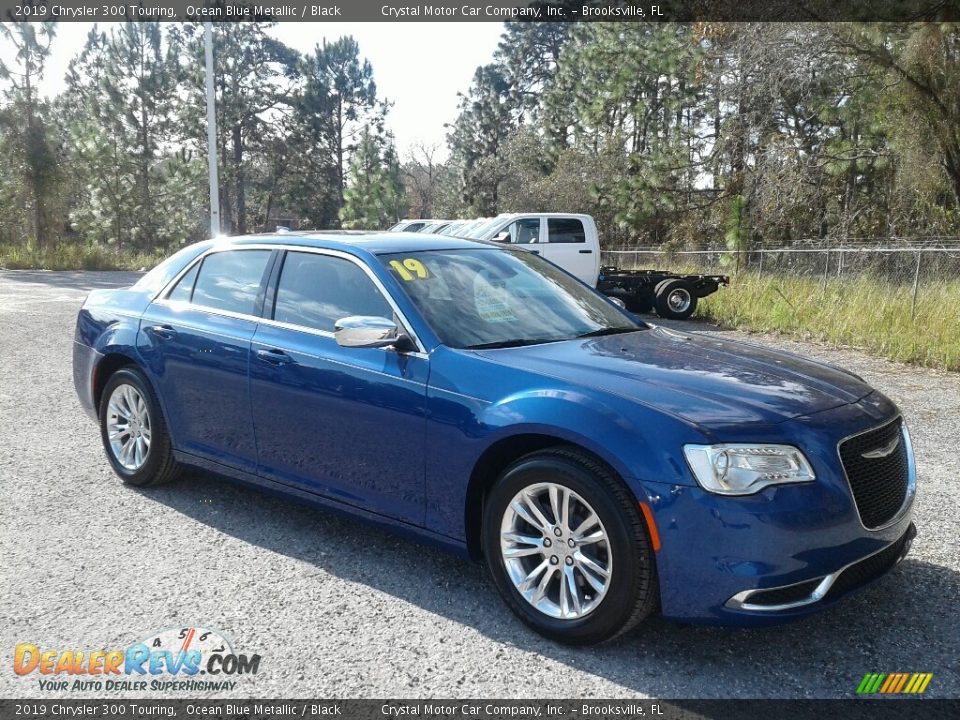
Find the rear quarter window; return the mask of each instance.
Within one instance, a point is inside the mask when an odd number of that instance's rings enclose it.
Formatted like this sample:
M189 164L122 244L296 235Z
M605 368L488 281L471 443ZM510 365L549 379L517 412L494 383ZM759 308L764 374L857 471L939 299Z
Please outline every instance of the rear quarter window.
M210 242L207 241L191 245L182 249L161 262L143 276L131 288L151 295L156 295L185 267L202 253L210 247Z

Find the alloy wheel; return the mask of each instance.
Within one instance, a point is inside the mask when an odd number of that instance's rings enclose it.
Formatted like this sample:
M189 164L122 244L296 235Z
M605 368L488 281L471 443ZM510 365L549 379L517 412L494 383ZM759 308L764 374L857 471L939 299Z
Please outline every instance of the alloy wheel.
M107 434L110 450L117 462L127 471L135 471L142 467L148 455L151 439L151 422L146 402L138 389L130 384L123 383L116 386L109 398L107 410Z
M579 495L569 488L557 483L539 483L524 488L514 496L503 514L500 532L500 549L507 575L520 595L537 610L550 617L564 620L584 617L597 608L609 589L613 568L613 558L607 533L595 510Z

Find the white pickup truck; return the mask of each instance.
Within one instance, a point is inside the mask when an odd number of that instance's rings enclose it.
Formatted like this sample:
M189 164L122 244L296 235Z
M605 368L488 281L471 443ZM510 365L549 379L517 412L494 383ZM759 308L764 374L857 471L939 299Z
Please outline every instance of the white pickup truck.
M612 297L621 299L629 311L640 313L656 309L658 316L675 319L686 319L695 311L698 299L717 291L720 286L729 284L729 276L685 275L658 270L622 270L613 266L602 267L598 231L591 215L567 213L512 213L500 215L472 228L465 236L475 239L514 244L520 248L539 255L559 266L585 283Z
M595 222L590 215L555 213L514 213L500 215L475 228L466 234L471 238L513 244L543 257L560 266L589 285L596 286L601 267L599 239Z

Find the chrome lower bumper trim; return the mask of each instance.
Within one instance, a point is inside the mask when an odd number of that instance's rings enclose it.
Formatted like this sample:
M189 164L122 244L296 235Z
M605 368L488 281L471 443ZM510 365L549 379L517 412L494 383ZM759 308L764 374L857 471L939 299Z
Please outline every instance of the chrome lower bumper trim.
M823 599L841 574L849 568L885 551L900 540L897 540L881 549L846 565L834 572L821 578L810 578L803 581L782 586L745 590L736 594L726 601L725 606L730 609L761 612L775 612L793 609L813 604ZM798 600L774 605L766 604L750 603L750 598L755 594L787 589L812 582L819 579L817 586L805 597ZM915 527L911 524L907 532L903 547L893 566L899 564L908 553L916 533Z

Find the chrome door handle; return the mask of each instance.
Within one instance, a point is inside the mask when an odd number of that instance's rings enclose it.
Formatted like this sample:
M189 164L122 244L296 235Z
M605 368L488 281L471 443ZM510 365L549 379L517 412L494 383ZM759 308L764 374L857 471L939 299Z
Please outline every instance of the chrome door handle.
M177 331L172 326L164 324L162 325L147 327L146 331L158 338L166 340L172 339L177 335Z
M277 349L260 349L255 352L258 359L269 364L276 365L281 365L293 362L293 358L281 350Z

